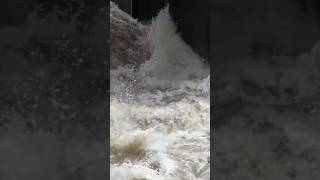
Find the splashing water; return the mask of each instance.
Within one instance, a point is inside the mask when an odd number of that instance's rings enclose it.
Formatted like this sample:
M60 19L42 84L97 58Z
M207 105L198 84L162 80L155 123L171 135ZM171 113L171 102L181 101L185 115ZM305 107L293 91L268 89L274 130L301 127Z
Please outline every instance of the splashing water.
M111 140L111 180L139 180L146 179L150 180L185 179L196 179L201 180L210 179L210 97L210 79L209 68L199 56L195 54L191 48L187 46L176 32L176 27L170 16L167 7L160 11L158 15L153 21L151 25L146 26L147 32L146 36L151 52L150 59L140 65L138 69L134 68L129 65L116 68L111 70L110 79L111 83L110 96L110 104L111 116L110 120ZM112 12L124 13L112 3Z

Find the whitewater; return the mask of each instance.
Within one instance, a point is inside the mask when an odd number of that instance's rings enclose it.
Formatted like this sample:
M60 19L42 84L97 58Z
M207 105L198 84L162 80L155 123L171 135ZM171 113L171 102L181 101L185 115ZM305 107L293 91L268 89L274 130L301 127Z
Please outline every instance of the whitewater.
M129 28L131 23L145 31L137 41L141 44L147 44L145 48L140 48L139 53L150 52L147 60L132 64L128 63L115 66L110 72L110 180L210 180L210 71L209 66L204 59L200 57L185 43L177 32L176 27L168 12L168 7L163 8L149 25L144 25L132 18L127 14L119 9L116 4L110 2L110 13L111 21L123 22L122 18L130 19L126 22ZM118 62L122 59L121 55L130 54L129 49L125 52L111 53L111 62Z

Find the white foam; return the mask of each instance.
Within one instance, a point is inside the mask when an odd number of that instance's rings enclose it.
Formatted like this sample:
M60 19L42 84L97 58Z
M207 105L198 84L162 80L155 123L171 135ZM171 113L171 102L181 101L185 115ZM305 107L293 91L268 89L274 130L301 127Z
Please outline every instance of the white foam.
M203 63L203 59L196 55L191 48L187 46L176 32L176 27L168 12L168 6L160 11L158 15L149 27L148 37L152 52L151 58L137 70L130 69L129 67L121 67L111 71L111 86L110 90L111 100L110 104L111 116L111 144L124 145L134 141L134 139L144 137L146 144L146 149L147 153L146 157L136 161L128 161L118 164L111 164L111 180L124 180L136 178L156 179L200 179L198 180L210 179L210 169L206 168L209 164L207 160L210 155L210 81L209 68Z

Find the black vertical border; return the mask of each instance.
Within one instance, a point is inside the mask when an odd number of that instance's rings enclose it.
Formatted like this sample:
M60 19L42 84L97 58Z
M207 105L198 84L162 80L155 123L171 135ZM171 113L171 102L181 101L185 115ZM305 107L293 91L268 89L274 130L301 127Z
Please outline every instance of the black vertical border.
M108 81L107 85L106 96L107 94L106 103L106 110L107 116L106 123L107 127L106 134L107 134L106 141L106 153L107 157L106 159L107 167L106 165L107 174L106 179L110 179L110 0L107 0L106 9L106 36L107 34L106 41L107 42L106 49L106 54L107 56L105 64L106 64L106 76Z

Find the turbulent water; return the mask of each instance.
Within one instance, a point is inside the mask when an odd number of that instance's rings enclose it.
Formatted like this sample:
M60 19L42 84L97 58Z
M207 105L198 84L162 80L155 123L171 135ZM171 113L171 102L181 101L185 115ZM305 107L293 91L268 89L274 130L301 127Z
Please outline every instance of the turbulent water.
M138 25L148 30L144 36L149 46L144 50L151 52L150 58L137 67L129 64L115 68L110 73L110 107L111 113L110 117L111 143L111 180L117 180L150 179L154 180L169 179L196 179L201 180L210 179L210 82L209 67L204 62L190 47L186 45L177 33L175 25L168 12L168 8L164 8L153 20L150 25ZM111 3L110 17L116 13L125 15L115 4ZM117 61L117 56L112 56L112 61Z

